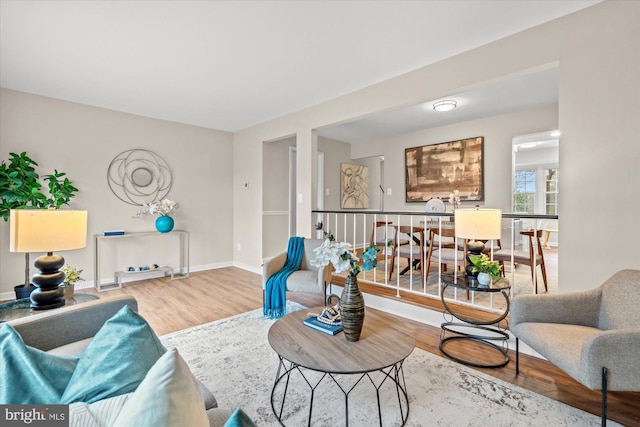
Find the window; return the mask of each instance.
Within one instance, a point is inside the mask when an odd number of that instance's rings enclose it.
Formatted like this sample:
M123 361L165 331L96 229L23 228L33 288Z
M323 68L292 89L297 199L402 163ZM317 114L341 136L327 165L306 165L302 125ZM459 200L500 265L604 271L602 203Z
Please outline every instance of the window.
M513 209L514 212L533 214L535 205L536 181L536 171L532 169L533 170L521 170L515 171L514 180Z
M545 188L546 210L546 215L558 215L558 169L546 169L545 172Z

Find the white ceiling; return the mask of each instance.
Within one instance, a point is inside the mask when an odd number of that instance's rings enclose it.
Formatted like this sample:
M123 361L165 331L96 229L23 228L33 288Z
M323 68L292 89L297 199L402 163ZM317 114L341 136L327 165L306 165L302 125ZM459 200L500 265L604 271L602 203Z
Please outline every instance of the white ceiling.
M236 131L322 102L435 62L597 3L590 0L548 1L178 1L25 1L0 0L0 87L146 116L228 131ZM460 116L466 114L462 104L453 113ZM390 114L387 120L402 120L402 116ZM538 93L534 102L549 102ZM539 79L553 79L550 74ZM500 102L514 101L502 97ZM364 120L357 125L372 124Z
M445 97L397 110L377 114L347 123L318 130L321 136L347 142L359 142L390 136L487 117L550 105L558 103L558 67L554 67L524 75L515 76L461 93L451 94ZM433 111L433 103L444 99L457 101L456 109L445 112Z

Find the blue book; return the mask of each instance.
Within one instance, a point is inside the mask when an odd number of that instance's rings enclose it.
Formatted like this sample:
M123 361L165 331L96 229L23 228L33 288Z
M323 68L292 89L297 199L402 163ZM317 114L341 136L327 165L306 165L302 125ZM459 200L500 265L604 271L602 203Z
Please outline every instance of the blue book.
M330 335L334 335L342 331L343 327L341 323L339 324L333 325L322 322L316 318L318 317L312 316L314 317L309 317L304 320L303 323L308 326L315 329Z
M126 231L122 230L105 230L103 233L104 236L111 236L124 235Z

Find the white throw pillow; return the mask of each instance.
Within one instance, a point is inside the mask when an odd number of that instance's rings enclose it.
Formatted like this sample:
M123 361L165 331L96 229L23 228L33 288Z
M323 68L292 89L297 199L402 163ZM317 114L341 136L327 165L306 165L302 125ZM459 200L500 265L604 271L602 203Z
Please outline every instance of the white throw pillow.
M82 402L73 403L69 405L69 427L109 427L113 425L129 397L131 393L105 399L89 404Z
M130 395L115 422L113 427L185 427L208 427L209 423L200 389L188 366L175 349L170 349L160 358L149 371L134 393Z

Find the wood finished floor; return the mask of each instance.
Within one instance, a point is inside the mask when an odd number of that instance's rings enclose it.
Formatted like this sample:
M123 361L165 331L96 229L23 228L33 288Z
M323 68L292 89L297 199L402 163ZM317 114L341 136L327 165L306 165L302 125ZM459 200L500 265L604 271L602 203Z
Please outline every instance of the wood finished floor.
M90 289L83 289L76 292L95 294L102 297L121 294L130 294L137 298L140 312L149 322L156 332L161 335L217 320L259 308L262 304L261 276L235 267L192 273L189 278L171 281L167 277L129 283L119 290L100 292ZM497 369L479 369L485 373L599 416L601 396L599 391L592 391L579 384L550 363L531 356L520 355L520 375L515 375L515 352L510 350L511 361L504 367ZM627 426L640 426L640 393L622 392L609 392L608 418ZM400 318L415 331L417 347L442 357L439 349L440 329L414 321ZM309 307L323 304L322 294L287 293L289 299ZM467 357L480 359L492 356L485 348L466 346Z

